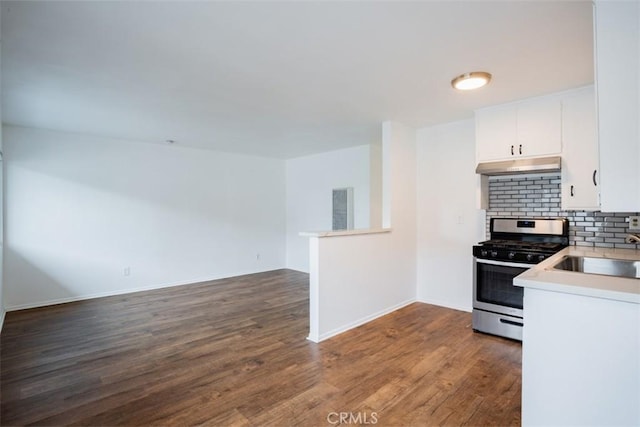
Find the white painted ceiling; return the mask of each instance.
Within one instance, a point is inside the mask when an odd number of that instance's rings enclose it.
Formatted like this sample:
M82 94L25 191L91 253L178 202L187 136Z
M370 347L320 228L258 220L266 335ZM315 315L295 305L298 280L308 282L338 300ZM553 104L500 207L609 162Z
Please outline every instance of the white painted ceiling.
M347 1L261 2L89 2L2 2L2 102L4 123L160 143L170 138L182 145L282 158L289 158L378 141L383 120L396 120L417 128L472 117L476 108L585 85L593 82L592 5L590 1L503 1L353 2ZM460 73L477 70L491 71L495 79L489 86L472 93L455 92L449 81Z

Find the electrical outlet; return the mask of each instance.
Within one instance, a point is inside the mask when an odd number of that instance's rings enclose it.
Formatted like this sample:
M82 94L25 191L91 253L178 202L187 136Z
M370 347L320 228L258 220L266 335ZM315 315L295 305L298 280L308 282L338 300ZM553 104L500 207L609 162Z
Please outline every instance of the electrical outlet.
M631 216L628 218L629 226L629 231L640 231L640 216Z
M131 270L130 272L130 267L125 267L123 270L123 275L126 276L130 276Z

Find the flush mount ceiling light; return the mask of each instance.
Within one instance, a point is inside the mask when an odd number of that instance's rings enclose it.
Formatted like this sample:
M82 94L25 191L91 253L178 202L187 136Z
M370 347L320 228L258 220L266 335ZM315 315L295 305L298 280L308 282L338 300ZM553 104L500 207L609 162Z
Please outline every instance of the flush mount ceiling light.
M484 86L490 82L491 78L491 74L486 72L477 71L475 72L465 73L453 79L451 82L452 87L459 90L471 90L479 88Z

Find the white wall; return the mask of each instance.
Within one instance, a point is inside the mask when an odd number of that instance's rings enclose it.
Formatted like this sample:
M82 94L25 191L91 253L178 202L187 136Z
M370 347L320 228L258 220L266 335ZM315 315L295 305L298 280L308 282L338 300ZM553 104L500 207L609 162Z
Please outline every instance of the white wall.
M4 166L5 164L4 159L0 159L0 332L2 329L6 312L5 310L4 295L4 218L4 205L5 207L4 198ZM0 131L0 152L3 152L3 139L2 135L4 133ZM0 113L0 122L1 120L1 111Z
M4 293L3 268L3 261L4 235L3 237L4 225L3 215L4 209L4 195L3 164L1 159L0 162L0 332L2 329L5 316ZM0 130L0 152L3 152L3 144L2 133ZM0 101L0 127L2 122L2 106ZM0 59L1 57L1 50L2 42L0 38ZM1 88L0 90L0 100L2 99ZM1 71L1 64L0 69Z
M213 152L168 145L140 143L15 127L5 127L6 218L5 249L5 305L11 309L175 284L181 284L285 267L285 161ZM131 275L123 275L128 266Z
M382 228L382 168L382 143L380 142L370 144L370 179L369 183L370 187L370 198L369 202L370 206L370 215L369 228Z
M288 160L286 164L287 244L287 268L309 272L309 247L308 238L298 236L299 232L328 230L332 229L332 188L354 187L354 229L370 228L370 145L356 147Z
M383 213L383 221L391 219L392 230L386 233L323 237L311 237L310 242L311 261L310 268L310 340L321 341L414 301L416 296L416 145L415 131L397 123L385 122L383 126L382 175L387 182L383 183L383 198L386 209Z
M417 295L419 301L467 311L472 311L472 246L484 238L484 212L476 208L477 176L475 172L475 125L473 120L468 120L420 129L417 134Z

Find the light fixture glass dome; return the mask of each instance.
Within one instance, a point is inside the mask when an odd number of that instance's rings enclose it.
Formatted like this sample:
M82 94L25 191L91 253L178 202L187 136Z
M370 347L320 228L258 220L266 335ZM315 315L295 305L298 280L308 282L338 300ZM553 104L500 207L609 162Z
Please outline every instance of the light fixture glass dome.
M465 73L453 79L451 82L452 87L459 90L471 90L479 88L484 86L490 82L491 78L491 74L486 72L477 71L475 72Z

